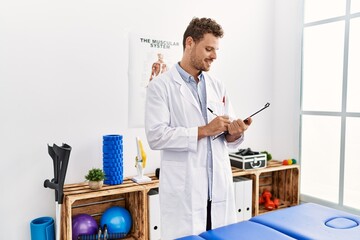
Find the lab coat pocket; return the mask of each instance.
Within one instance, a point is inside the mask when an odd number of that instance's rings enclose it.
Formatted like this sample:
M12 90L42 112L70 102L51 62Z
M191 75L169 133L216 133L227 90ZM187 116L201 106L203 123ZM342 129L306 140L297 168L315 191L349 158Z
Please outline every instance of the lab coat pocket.
M213 201L216 202L221 202L226 200L227 198L227 193L229 184L230 184L228 180L229 178L229 176L227 176L226 170L224 170L221 166L215 173L213 177Z
M161 191L168 193L170 193L176 195L184 192L185 188L186 172L186 167L184 163L183 162L173 161L163 161L161 168L160 182L164 184L161 185Z

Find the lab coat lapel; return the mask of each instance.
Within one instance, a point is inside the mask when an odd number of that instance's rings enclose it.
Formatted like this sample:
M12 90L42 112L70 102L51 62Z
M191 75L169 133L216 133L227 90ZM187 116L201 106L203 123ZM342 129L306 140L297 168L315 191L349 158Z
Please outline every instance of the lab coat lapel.
M198 111L201 115L201 110L199 105L197 101L194 97L190 90L184 81L181 77L175 66L171 69L173 77L173 78L180 86L180 92L184 98L185 99L193 105Z
M217 96L216 89L214 85L214 83L210 77L204 72L203 72L205 83L206 89L207 103L209 103L209 101L217 101Z

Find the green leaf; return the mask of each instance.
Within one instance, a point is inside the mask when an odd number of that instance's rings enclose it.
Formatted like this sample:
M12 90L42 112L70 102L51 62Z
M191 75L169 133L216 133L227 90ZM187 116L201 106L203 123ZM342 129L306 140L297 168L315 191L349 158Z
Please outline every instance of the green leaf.
M105 174L102 169L98 168L93 168L90 170L89 171L87 175L85 175L85 179L89 181L101 181L105 179Z

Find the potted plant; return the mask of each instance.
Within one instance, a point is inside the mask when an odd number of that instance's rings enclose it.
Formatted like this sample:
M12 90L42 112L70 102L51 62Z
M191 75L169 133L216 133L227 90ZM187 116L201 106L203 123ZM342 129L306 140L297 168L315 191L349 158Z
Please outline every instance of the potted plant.
M89 181L89 185L90 189L96 190L100 189L103 185L103 181L105 178L105 174L102 169L98 168L92 168L92 170L91 168L86 176L85 174L85 179Z

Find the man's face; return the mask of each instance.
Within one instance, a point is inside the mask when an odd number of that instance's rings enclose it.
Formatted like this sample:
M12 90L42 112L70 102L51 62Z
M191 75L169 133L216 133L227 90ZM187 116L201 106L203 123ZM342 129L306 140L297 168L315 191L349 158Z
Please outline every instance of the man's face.
M219 42L219 38L215 37L213 34L208 33L206 34L205 34L203 39L196 43L194 41L190 54L190 61L192 65L192 67L200 71L209 71L211 66L211 63L215 60L217 56L216 51L218 50Z

